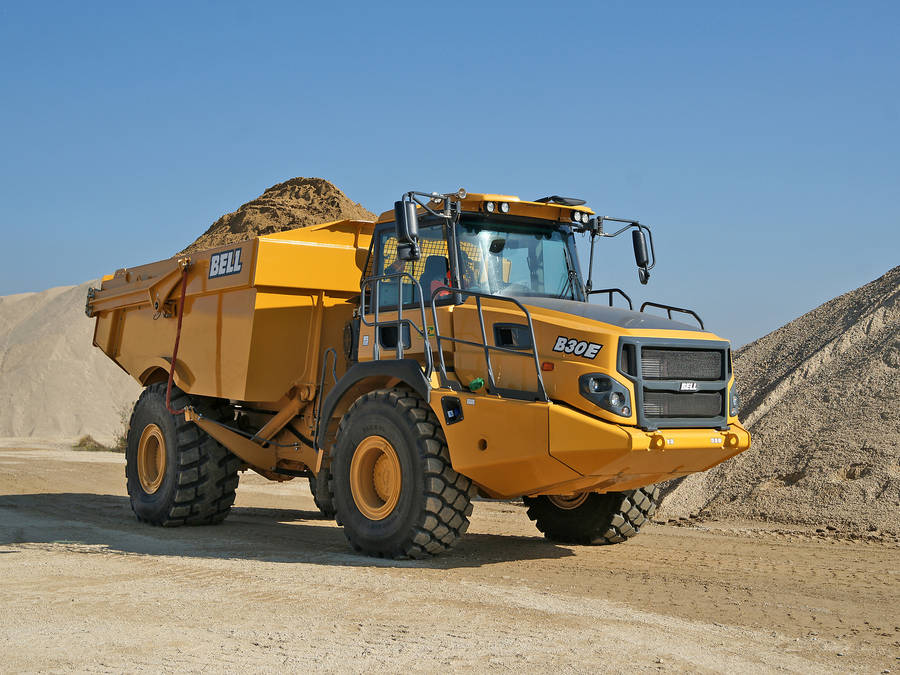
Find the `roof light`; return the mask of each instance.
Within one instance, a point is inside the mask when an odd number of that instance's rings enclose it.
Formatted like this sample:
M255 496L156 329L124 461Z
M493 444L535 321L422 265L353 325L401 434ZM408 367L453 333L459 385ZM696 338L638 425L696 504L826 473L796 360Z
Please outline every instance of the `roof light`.
M499 208L500 212L505 214L510 212L510 208L509 203L504 202L499 204Z
M581 213L578 211L573 210L571 214L571 219L575 222L581 222Z
M493 213L495 210L495 203L491 201L487 201L489 202L485 202L484 207L485 211L489 213Z

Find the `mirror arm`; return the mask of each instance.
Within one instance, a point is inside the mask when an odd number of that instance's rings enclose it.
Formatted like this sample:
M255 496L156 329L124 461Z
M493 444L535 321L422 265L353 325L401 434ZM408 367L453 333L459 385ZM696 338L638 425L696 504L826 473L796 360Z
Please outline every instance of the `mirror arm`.
M460 201L465 196L460 196L460 192L465 192L461 190L456 193L439 194L435 192L431 193L427 193L415 191L410 191L405 194L406 200L413 202L434 216L448 220L453 220L458 215L461 210ZM444 201L443 212L439 212L430 207L429 202ZM424 202L419 198L425 198Z
M646 269L649 271L655 267L656 261L652 232L649 226L642 224L638 221L604 216L601 220L605 221L609 221L627 223L623 228L611 233L600 232L598 236L611 238L619 235L630 229L634 228L646 232L649 241L650 263Z
M650 264L646 268L648 271L654 268L656 261L653 240L652 232L648 226L644 225L638 223L638 228L646 232L649 241L650 255Z
M585 285L586 294L590 293L592 289L592 271L595 247L595 241L597 234L595 230L591 230L591 237L589 261L588 279Z

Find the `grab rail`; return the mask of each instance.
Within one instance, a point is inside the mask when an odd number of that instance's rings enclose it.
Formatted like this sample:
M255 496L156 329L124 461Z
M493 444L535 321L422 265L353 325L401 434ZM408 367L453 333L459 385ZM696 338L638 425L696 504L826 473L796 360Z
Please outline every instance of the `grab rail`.
M360 319L363 324L369 327L374 327L373 360L380 360L380 328L385 326L396 325L398 334L395 349L397 359L403 359L403 326L409 326L413 329L423 338L426 366L423 372L426 378L430 378L433 371L433 356L427 333L427 323L423 293L418 280L406 271L363 278L361 283L360 306ZM398 283L397 319L380 321L380 312L377 289L379 283L396 279ZM422 330L411 320L403 318L403 303L402 291L404 278L411 280L415 298L418 290L418 302L421 315ZM366 288L374 282L374 318L372 322L366 321Z
M702 330L705 330L704 323L697 313L692 310L654 302L646 301L641 306L639 311L644 313L646 306L654 307L667 310L667 317L671 320L673 311L690 315L698 322Z
M633 304L631 298L622 290L618 288L607 288L603 289L591 290L587 292L588 296L601 293L607 293L609 297L609 306L613 308L613 293L616 293L625 298L628 303L630 310L633 310Z
M493 295L443 286L439 286L432 290L431 304L439 362L439 373L441 385L456 390L460 390L460 384L449 380L442 348L442 340L482 348L484 352L489 391L509 398L538 400L549 402L541 373L541 367L536 348L536 342L531 315L523 305L513 298ZM526 316L532 347L527 351L488 344L482 305L483 298L514 304ZM443 291L475 298L482 340L480 343L455 337L443 336L440 332L437 314L436 299ZM503 388L496 385L491 359L491 350L532 358L535 367L538 389L533 392Z

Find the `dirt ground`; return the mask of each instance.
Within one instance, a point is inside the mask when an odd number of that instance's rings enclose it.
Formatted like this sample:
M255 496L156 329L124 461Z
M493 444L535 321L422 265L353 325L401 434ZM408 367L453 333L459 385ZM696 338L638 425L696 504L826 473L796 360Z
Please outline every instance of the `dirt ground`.
M689 527L654 525L626 544L608 547L559 546L542 540L518 504L477 502L470 532L454 552L430 561L380 561L353 555L339 527L318 517L304 480L275 486L252 474L243 475L235 510L223 526L161 530L135 522L125 495L122 455L52 449L1 448L0 461L0 671L270 671L285 669L372 671L459 669L655 672L900 672L900 544L895 540L881 541L746 523L709 522Z

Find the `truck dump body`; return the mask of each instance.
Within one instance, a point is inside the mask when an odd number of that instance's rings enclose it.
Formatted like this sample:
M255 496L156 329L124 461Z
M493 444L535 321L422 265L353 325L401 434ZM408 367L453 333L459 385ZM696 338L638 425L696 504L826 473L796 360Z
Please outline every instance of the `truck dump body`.
M181 338L174 381L185 392L196 395L244 401L267 402L280 400L292 387L306 388L310 398L320 370L321 344L341 344L343 328L355 307L348 301L359 294L359 278L368 250L373 224L365 221L343 221L267 235L235 245L190 254ZM181 281L180 257L121 271L103 279L101 288L89 301L89 309L97 318L93 343L142 384L165 380L170 367L176 328L175 316Z

